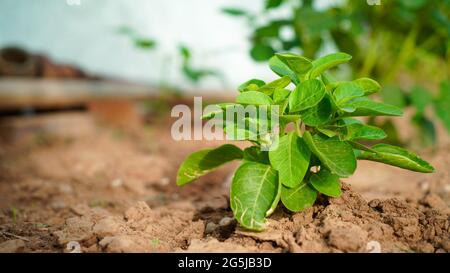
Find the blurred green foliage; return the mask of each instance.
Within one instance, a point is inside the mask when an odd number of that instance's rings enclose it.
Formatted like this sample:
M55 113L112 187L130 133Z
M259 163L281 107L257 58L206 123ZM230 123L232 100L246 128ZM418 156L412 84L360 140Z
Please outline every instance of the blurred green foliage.
M174 56L166 56L165 61L161 69L162 71L161 75L162 79L159 88L177 93L178 93L178 87L173 84L168 84L165 79L167 66L172 59L177 59L181 65L180 70L183 75L191 84L198 85L200 81L207 77L216 77L223 81L221 74L217 71L212 69L206 69L194 67L191 50L184 44L179 45L178 55ZM142 50L151 51L157 49L157 41L154 39L139 36L135 30L127 26L123 26L118 28L117 32L122 35L129 37L133 42L136 47Z
M449 110L450 98L449 82L450 68L450 0L422 0L354 1L350 0L336 1L326 7L318 8L314 0L264 0L263 10L255 12L238 8L225 8L221 10L228 15L245 19L251 30L251 45L250 55L256 61L267 61L275 52L296 51L311 59L323 54L330 45L338 50L353 55L350 77L360 77L365 76L377 78L384 87L381 98L385 102L402 107L414 107L414 115L411 121L418 129L422 144L426 146L433 144L436 140L436 130L432 118L426 110L431 107L450 133L449 121L450 117ZM399 136L391 120L383 121L384 129L392 132L388 135ZM391 141L395 143L401 142L398 138Z

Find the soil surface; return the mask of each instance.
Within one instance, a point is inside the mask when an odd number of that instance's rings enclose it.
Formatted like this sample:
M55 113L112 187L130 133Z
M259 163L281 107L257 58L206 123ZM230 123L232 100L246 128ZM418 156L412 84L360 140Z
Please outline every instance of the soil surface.
M86 113L69 113L34 117L2 119L0 125L0 252L263 252L450 252L450 146L448 141L441 141L437 149L421 151L420 154L438 169L434 174L419 174L372 162L361 161L354 177L343 181L343 194L341 198L328 198L320 196L315 206L300 213L290 213L280 206L268 221L267 229L263 232L250 232L239 227L233 218L227 201L231 176L238 163L230 164L182 188L175 186L175 175L180 162L190 153L201 148L217 145L221 142L174 142L170 136L171 120L155 121L141 129L130 132L99 125Z

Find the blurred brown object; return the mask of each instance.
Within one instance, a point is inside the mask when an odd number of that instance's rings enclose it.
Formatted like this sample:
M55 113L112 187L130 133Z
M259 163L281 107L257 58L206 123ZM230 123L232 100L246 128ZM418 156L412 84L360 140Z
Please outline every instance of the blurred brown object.
M32 56L25 51L19 48L13 47L8 47L0 50L0 76L12 76L33 77L37 77L37 65L36 58Z
M54 78L87 79L95 79L87 75L81 70L75 67L67 65L56 64L49 58L45 56L32 54L18 47L7 47L0 50L0 76L42 78Z

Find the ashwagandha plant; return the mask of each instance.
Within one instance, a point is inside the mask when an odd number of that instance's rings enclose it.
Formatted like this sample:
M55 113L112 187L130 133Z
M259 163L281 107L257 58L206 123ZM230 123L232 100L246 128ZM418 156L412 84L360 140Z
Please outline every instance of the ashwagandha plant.
M236 219L243 227L258 231L264 229L266 218L273 212L280 202L292 212L297 212L313 205L319 193L333 198L341 196L341 185L339 179L351 176L355 171L358 159L375 161L418 172L428 173L435 171L431 165L416 155L402 148L386 144L378 144L368 147L357 141L381 140L387 136L381 128L367 125L353 117L362 116L400 116L403 112L397 107L371 100L368 96L380 90L380 85L372 79L362 78L351 81L335 81L326 74L326 70L349 61L351 56L344 53L334 53L312 61L307 58L289 53L277 54L270 59L269 66L281 78L267 84L262 80L253 79L241 85L235 104L220 104L222 111L237 105L249 105L273 107L277 105L279 124L278 129L272 127L270 133L278 138L269 138L265 135L258 136L256 140L250 140L253 145L243 150L231 144L226 144L214 149L207 149L196 152L187 157L180 167L177 176L177 185L182 186L208 173L225 163L235 160L242 160L242 163L236 171L232 180L230 196L230 204ZM276 148L265 151L262 147L272 141ZM216 112L205 116L205 118L212 118ZM288 86L296 86L292 91ZM249 139L244 137L239 140Z

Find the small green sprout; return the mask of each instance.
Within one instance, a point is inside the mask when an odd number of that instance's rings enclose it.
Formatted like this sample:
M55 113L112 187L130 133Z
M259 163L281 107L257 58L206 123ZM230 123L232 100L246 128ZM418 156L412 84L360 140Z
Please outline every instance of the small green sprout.
M250 140L253 145L243 150L229 143L217 148L201 150L190 155L180 166L177 177L177 185L182 186L210 172L225 163L235 160L242 160L242 163L235 173L232 182L230 196L230 204L236 219L243 227L259 231L264 229L266 218L273 212L280 202L292 212L297 212L313 206L319 193L334 198L341 196L341 185L339 179L349 177L355 172L358 159L375 161L418 172L429 173L435 171L431 165L416 155L400 147L380 143L369 147L364 145L359 141L379 141L387 136L381 128L367 125L353 117L364 116L401 116L402 112L398 107L370 100L368 96L379 91L381 87L376 81L368 78L362 78L351 81L336 81L326 74L326 70L351 60L351 56L344 53L334 53L312 61L304 57L288 53L276 54L270 59L269 66L281 78L269 83L255 79L250 80L240 86L236 104L221 104L222 109L235 105L264 105L268 107L278 106L279 129L271 128L270 135L277 135L276 148L267 150L262 149L268 142L267 135L260 135L256 140L250 139L251 133L238 140ZM215 113L203 116L209 120ZM291 90L289 86L296 87Z

